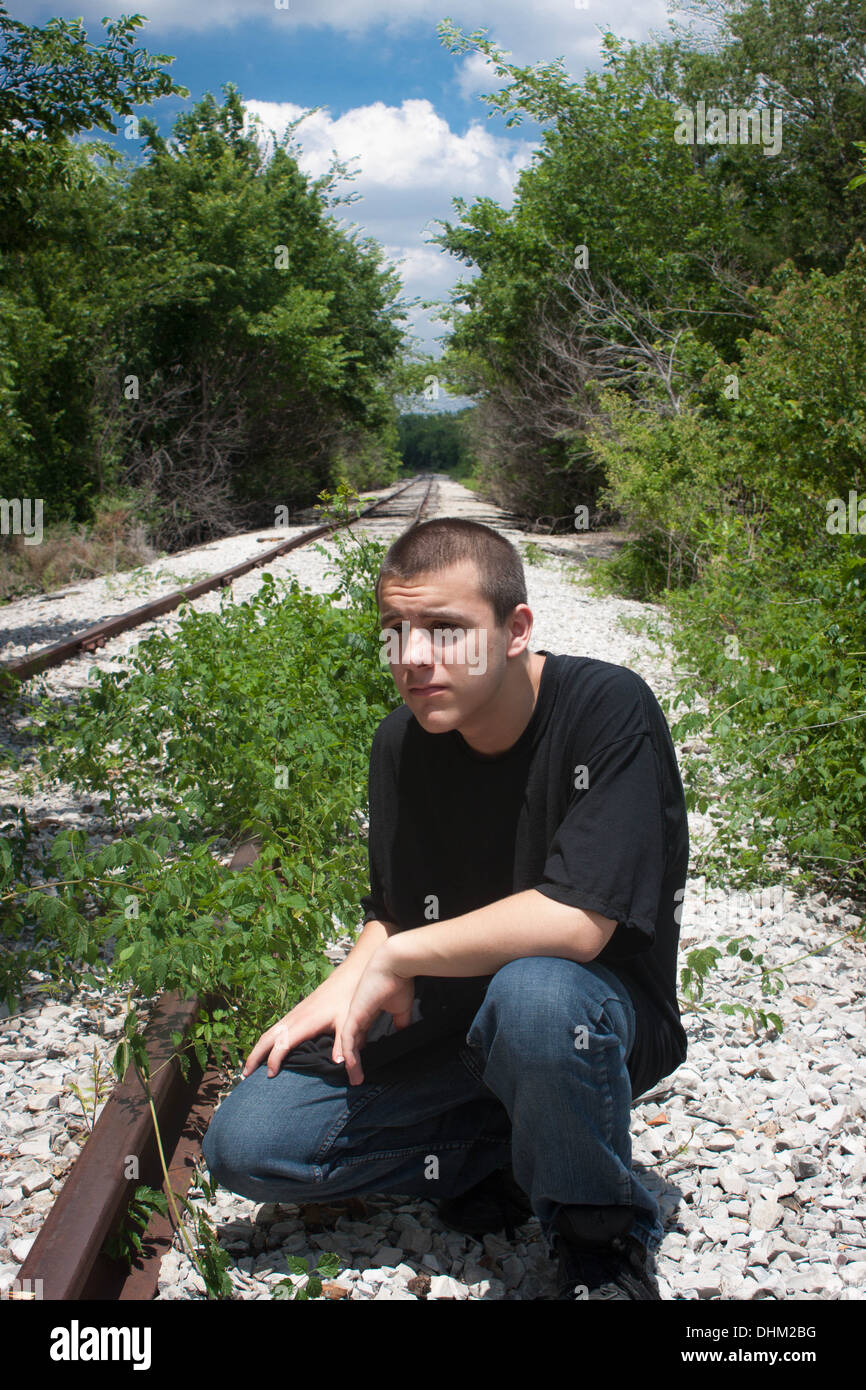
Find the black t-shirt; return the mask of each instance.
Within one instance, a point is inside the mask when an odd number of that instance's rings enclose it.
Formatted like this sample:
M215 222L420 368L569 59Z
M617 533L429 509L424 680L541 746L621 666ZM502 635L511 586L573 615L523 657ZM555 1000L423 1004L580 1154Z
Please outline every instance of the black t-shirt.
M370 755L369 893L361 899L365 920L384 920L406 930L459 916L529 888L560 902L598 912L618 922L613 935L596 959L624 981L635 1004L636 1034L628 1065L634 1099L683 1062L687 1048L676 999L678 912L687 875L688 831L683 789L669 730L655 696L636 672L605 662L545 652L537 698L529 723L513 747L493 758L475 753L458 732L426 733L405 704L389 714L377 728ZM361 1053L365 1075L406 1077L424 1068L439 1051L454 1046L469 1027L492 976L466 978L416 977L413 1023L395 1031L391 1015L382 1014ZM330 1061L332 1037L325 1034L296 1048L286 1063L345 1080L345 1068Z

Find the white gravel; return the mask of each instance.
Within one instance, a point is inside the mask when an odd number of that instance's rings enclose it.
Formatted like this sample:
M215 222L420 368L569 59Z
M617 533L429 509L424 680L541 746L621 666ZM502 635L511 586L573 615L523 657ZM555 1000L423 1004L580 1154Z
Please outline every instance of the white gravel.
M768 1003L745 963L725 957L708 993L777 1012L785 1023L782 1035L756 1034L744 1018L709 1009L684 1012L690 1052L686 1063L633 1108L633 1158L642 1179L659 1197L667 1233L655 1264L663 1299L862 1300L866 1294L866 1074L864 1070L864 945L836 938L862 921L862 906L820 894L797 897L780 883L751 895L707 888L703 880L690 879L683 913L682 948L711 944L724 931L757 936L768 966L792 962L783 993ZM286 1254L316 1258L323 1249L338 1254L341 1271L322 1296L361 1299L525 1299L554 1296L555 1271L537 1221L528 1221L512 1243L496 1235L478 1241L443 1228L433 1203L386 1194L325 1216L325 1230L294 1206L261 1206L222 1190L210 1210L233 1257L232 1281L237 1299L271 1299L271 1286L287 1276ZM127 1000L115 991L85 991L70 1002L44 1002L47 981L33 978L23 1012L0 1018L0 1131L4 1135L0 1195L0 1292L9 1288L101 1104L85 1102L86 1120L69 1084L89 1086L94 1045L106 1076ZM593 543L593 537L546 537L513 531L494 508L445 478L432 515L472 515L495 526L520 545L530 539L548 553L544 564L525 564L534 620L533 647L611 660L638 670L661 695L675 677L667 656L619 622L649 616L663 632L664 613L650 605L592 596L574 563ZM3 609L0 660L21 654L253 554L258 540L292 534L280 528L229 539L147 567L148 589L141 572L75 585L53 597L20 601ZM96 807L63 788L45 788L27 798L7 772L0 781L3 803L22 804L49 840L61 825L75 824L94 836L109 832ZM175 629L177 613L113 640L97 653L46 673L45 686L60 696L82 688L91 666L119 660L152 626ZM159 1296L164 1299L202 1298L204 1286L184 1255L173 1250L163 1263ZM291 573L317 592L329 587L322 555L302 548L269 565L275 578ZM255 591L263 572L256 569L233 586L238 600ZM363 526L387 541L407 523L381 521ZM708 832L707 820L693 815L690 825L696 849ZM196 608L218 610L219 591L196 600ZM335 960L345 952L345 939L327 952ZM696 740L679 757L702 755ZM148 1001L135 998L139 1014L147 1015Z

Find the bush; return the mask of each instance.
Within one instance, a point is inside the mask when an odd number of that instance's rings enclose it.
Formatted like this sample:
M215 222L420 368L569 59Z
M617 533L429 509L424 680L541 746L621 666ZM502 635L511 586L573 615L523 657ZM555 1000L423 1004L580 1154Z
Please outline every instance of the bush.
M59 522L47 528L39 545L26 544L22 536L5 536L0 544L0 602L36 592L47 592L86 579L151 563L158 556L148 537L146 498L129 493L98 499L92 523Z
M588 437L593 453L605 470L607 482L601 497L602 504L614 510L634 537L607 566L612 577L619 579L629 596L643 598L692 581L701 573L718 543L719 531L731 514L739 488L730 463L726 471L721 426L694 410L666 418L640 409L631 399L615 391L605 391L600 398L604 416L594 424Z

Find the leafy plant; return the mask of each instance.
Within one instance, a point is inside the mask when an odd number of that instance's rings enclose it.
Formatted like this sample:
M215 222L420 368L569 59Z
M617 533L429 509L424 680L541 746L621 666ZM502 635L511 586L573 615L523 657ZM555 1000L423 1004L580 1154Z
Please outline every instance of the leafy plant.
M96 1045L94 1044L91 1061L91 1087L83 1093L74 1081L69 1081L69 1087L81 1106L86 1127L91 1133L96 1122L98 1108L110 1092L109 1071L103 1072L103 1065ZM88 1105L92 1107L92 1119L88 1114Z
M290 1278L273 1285L273 1297L279 1299L307 1299L319 1297L322 1291L322 1282L319 1275L329 1278L335 1277L339 1270L339 1260L334 1253L322 1253L313 1264L308 1264L307 1260L301 1257L287 1256L287 1262L292 1273L296 1276L306 1276L304 1284L294 1284Z
M102 1250L109 1258L124 1262L130 1267L135 1256L143 1251L141 1237L155 1212L166 1216L168 1209L168 1201L164 1194L144 1184L138 1184L131 1198L120 1230L105 1240Z

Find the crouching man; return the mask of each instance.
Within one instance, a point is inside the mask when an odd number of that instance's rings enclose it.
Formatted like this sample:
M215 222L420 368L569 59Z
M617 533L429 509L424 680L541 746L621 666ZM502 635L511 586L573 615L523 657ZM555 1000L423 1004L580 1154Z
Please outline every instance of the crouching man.
M683 1062L687 1049L676 1000L677 912L688 869L688 821L674 749L660 706L644 681L626 668L591 659L528 650L532 624L520 555L502 535L479 523L446 517L412 526L387 551L376 586L386 653L403 705L381 721L370 756L369 894L362 899L365 925L347 960L260 1039L245 1062L244 1078L218 1109L203 1142L205 1160L214 1179L255 1201L302 1203L383 1191L436 1199L445 1224L477 1235L536 1216L556 1260L560 1299L659 1299L651 1258L663 1235L657 1202L631 1169L630 1104Z

